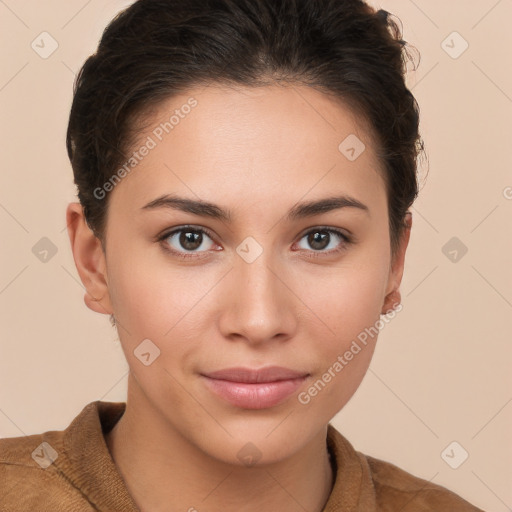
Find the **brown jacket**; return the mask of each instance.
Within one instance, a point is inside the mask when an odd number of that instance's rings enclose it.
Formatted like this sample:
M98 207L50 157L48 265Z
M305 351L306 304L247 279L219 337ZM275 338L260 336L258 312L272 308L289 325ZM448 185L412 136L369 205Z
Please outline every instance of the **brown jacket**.
M104 433L110 430L124 413L126 403L95 401L87 405L64 431L49 431L41 434L0 440L0 512L75 512L106 511L135 512L139 510L129 494L110 454L104 438ZM329 424L327 442L336 470L334 487L323 512L421 512L425 511L448 512L483 512L446 489L418 478L391 464L357 452L339 432Z

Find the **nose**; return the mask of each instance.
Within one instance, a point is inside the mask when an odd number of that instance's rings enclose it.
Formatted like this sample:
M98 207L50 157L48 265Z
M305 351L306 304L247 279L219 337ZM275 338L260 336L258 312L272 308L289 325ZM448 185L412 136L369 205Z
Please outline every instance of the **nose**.
M253 345L260 345L267 342L284 341L294 336L297 327L298 309L301 303L293 292L293 283L287 281L287 273L271 257L271 250L265 250L256 260L249 263L237 255L234 263L234 267L226 278L220 317L220 328L223 334L227 339L244 341Z

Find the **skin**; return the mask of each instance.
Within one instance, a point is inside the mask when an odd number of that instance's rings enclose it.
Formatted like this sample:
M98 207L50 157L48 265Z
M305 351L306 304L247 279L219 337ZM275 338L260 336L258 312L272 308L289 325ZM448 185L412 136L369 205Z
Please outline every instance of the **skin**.
M131 495L141 510L256 511L322 511L334 483L325 443L328 422L351 398L367 371L376 341L376 336L305 406L296 397L319 379L365 328L372 326L401 299L399 290L411 225L405 231L395 258L391 258L385 185L370 130L348 107L304 85L228 89L220 86L192 89L159 105L139 140L143 142L156 126L193 96L199 103L110 193L105 250L86 224L79 203L70 203L67 210L68 230L76 266L86 290L85 304L96 313L115 314L120 340L130 368L126 412L105 439ZM211 393L198 373L238 366L257 368L278 365L310 373L302 387L282 404L262 410L240 409ZM146 210L140 208L165 193L210 201L232 213L231 223L169 208ZM369 212L348 206L290 222L285 214L299 201L311 201L345 193L367 205ZM179 244L179 234L162 242L155 241L157 235L188 224L211 231L191 251ZM337 148L349 134L355 134L367 147L355 161L349 161ZM312 245L307 233L326 226L353 235L349 245L334 233L324 245ZM146 367L133 353L143 339L150 339L160 350L160 356ZM264 252L249 264L235 250L250 235ZM262 457L249 468L236 454L250 441ZM164 250L165 245L195 257L185 260Z

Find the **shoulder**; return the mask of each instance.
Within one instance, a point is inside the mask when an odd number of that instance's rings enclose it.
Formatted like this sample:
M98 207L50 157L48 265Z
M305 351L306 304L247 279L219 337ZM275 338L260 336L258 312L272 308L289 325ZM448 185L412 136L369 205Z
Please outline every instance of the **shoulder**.
M110 474L104 470L108 467L107 450L103 445L102 428L115 420L122 412L124 404L112 403L103 403L97 400L85 406L80 413L65 430L54 430L32 435L0 439L0 509L5 512L42 510L88 512L96 509L90 502L90 486L94 475L98 478Z
M38 510L42 503L55 506L58 511L58 506L63 500L76 505L80 504L80 494L73 488L59 469L59 464L67 457L63 446L63 431L50 431L40 434L10 438L0 439L0 502L2 506L2 511Z
M353 510L388 512L399 510L403 512L435 512L448 510L452 512L484 512L453 492L443 487L416 476L389 462L372 457L355 450L349 441L331 425L329 425L327 439L328 447L334 458L336 476L331 499L332 504L344 501L349 497L358 507ZM325 510L330 512L338 509L334 506Z
M392 508L386 508L386 503L399 499L404 512L408 511L421 512L445 510L452 512L483 512L478 508L474 506L455 493L442 486L435 484L411 474L391 463L364 454L360 454L367 462L373 481L378 504L385 510L392 510Z

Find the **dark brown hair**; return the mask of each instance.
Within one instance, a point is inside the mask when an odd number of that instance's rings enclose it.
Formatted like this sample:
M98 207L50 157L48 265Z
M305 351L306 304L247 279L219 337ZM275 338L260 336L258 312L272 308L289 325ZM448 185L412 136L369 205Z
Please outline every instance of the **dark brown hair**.
M418 194L417 159L424 146L418 131L419 110L416 100L405 84L407 65L412 59L398 26L386 11L374 9L361 0L139 0L116 16L106 28L95 54L87 59L76 78L66 142L80 201L88 224L103 244L109 195L99 198L97 193L127 159L141 127L137 121L160 102L197 85L226 84L255 87L284 82L311 86L344 102L366 122L377 142L376 150L383 167L387 191L391 248L394 255L404 226L405 214Z

